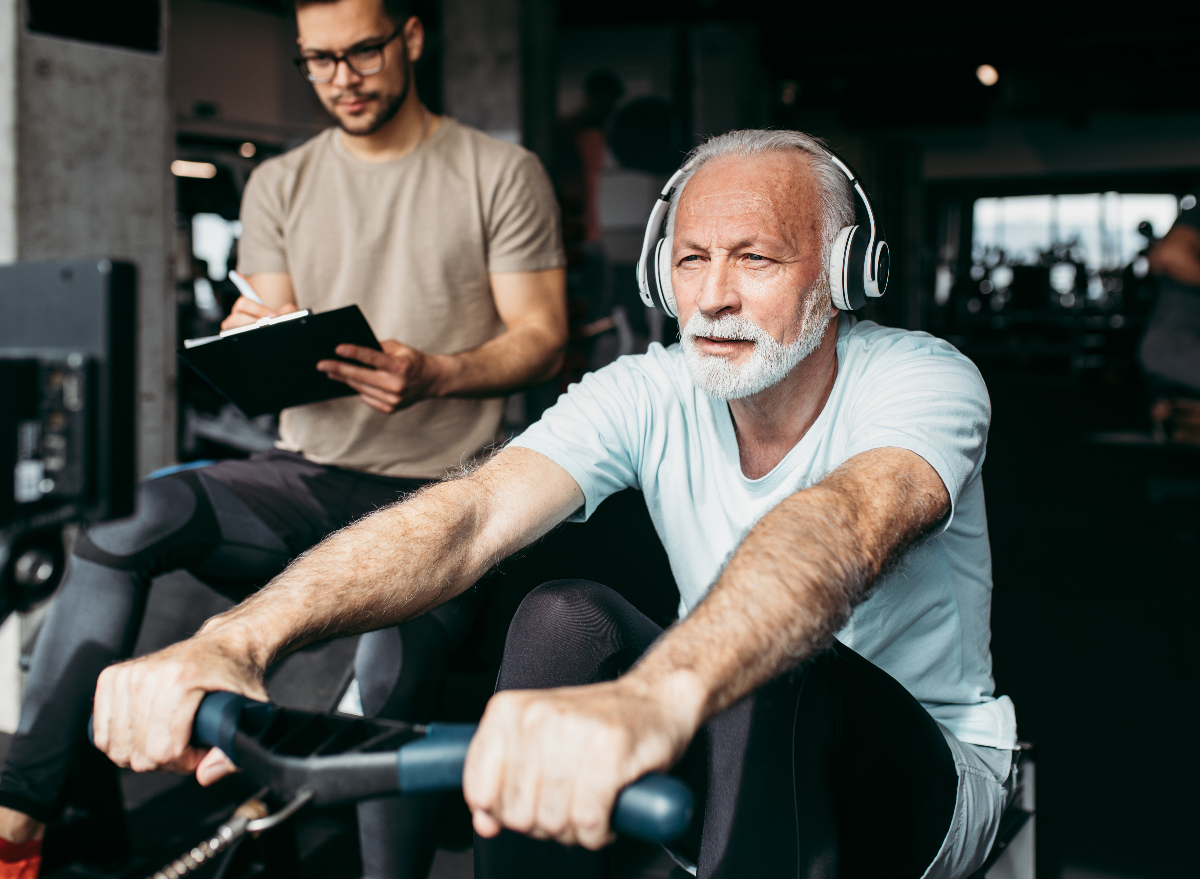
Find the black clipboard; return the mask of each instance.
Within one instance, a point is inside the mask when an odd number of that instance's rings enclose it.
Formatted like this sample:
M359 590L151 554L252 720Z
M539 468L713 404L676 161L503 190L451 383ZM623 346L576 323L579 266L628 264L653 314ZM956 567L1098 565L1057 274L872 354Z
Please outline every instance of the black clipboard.
M337 356L334 349L341 343L383 350L357 304L345 307L317 314L302 312L207 339L191 340L177 352L183 361L250 418L288 408L356 394L348 385L330 378L315 368L318 361L332 359L358 363Z

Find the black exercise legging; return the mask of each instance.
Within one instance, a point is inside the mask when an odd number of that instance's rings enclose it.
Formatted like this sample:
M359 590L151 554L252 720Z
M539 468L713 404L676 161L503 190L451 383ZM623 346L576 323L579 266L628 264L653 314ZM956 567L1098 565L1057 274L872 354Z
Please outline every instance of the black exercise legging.
M678 845L680 853L699 864L699 877L839 877L843 879L918 879L934 859L950 826L956 798L957 776L951 752L935 721L898 682L842 644L836 644L795 671L777 677L709 722L674 772L693 785L699 806L693 834ZM663 631L609 588L589 581L563 580L541 586L524 600L509 631L497 689L542 688L586 684L611 679L628 669ZM493 840L476 839L476 875L482 879L605 876L605 854L541 842L505 831Z
M135 516L97 525L80 534L67 575L38 639L25 692L19 728L11 743L0 780L0 803L45 822L55 815L75 749L82 743L97 678L105 666L132 655L153 577L182 567L233 599L239 600L277 575L290 559L329 533L421 487L423 481L384 477L316 465L293 453L273 452L247 461L231 461L150 480L139 486ZM375 713L403 717L431 712L429 695L443 680L445 658L462 626L454 623L469 595L409 624L365 639L368 653L385 641L407 658L404 669L383 667L384 684L370 675L378 662L360 662L364 695L373 695L386 685L387 698L371 706Z

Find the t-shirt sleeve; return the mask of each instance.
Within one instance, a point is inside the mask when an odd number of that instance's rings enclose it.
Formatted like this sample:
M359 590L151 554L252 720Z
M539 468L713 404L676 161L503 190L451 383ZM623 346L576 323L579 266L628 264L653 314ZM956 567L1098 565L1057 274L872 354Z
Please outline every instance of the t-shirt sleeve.
M1175 225L1185 225L1200 231L1200 189L1187 196L1185 196L1180 214L1176 221Z
M584 508L572 517L574 521L585 521L607 497L628 487L641 487L638 475L644 432L639 421L653 412L644 378L625 362L634 358L624 358L586 376L577 384L573 384L543 416L509 445L531 449L547 456L569 472L585 494Z
M487 220L488 250L488 272L496 273L538 271L565 266L565 255L562 244L558 205L547 173L535 155L522 149L518 156L503 167L495 190Z
M276 185L278 175L270 163L264 163L252 172L244 189L240 213L242 233L238 243L238 271L244 275L268 272L289 272L285 241L283 200L280 186Z
M942 527L950 526L960 494L982 466L991 414L990 401L985 384L975 365L948 344L929 338L929 345L898 343L894 350L871 366L851 413L847 458L872 449L891 447L904 448L922 457L938 474L950 494L951 510Z

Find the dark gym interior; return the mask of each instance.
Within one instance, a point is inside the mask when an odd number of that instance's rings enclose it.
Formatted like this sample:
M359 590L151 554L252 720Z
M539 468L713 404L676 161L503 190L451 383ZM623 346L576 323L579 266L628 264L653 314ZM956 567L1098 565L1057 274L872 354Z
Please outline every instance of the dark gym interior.
M1138 351L1161 285L1146 256L1200 191L1200 7L1087 6L1061 2L893 7L661 0L572 3L553 0L416 0L429 39L415 77L427 107L532 150L552 174L568 252L569 347L561 374L505 403L504 428L513 437L583 373L677 336L679 326L642 306L634 274L646 218L663 183L703 137L736 128L792 128L822 137L859 171L880 211L892 253L892 288L857 316L946 338L982 371L994 407L984 474L994 578L991 647L998 693L1010 695L1037 764L1036 873L1045 879L1179 879L1197 874L1189 837L1200 818L1192 753L1200 712L1196 627L1200 605L1200 440L1154 414L1156 401L1187 394L1147 376ZM105 4L5 0L0 84L16 96L0 126L0 261L61 259L112 253L139 265L137 475L178 463L245 457L272 447L278 433L274 414L248 419L174 356L181 342L215 333L233 303L241 192L253 168L320 133L329 119L293 66L295 21L285 0L128 0ZM82 757L79 788L56 834L72 841L43 876L125 876L166 861L225 818L246 785L235 777L207 790L173 776L121 774L119 791ZM546 578L611 576L663 623L676 612L669 570L653 534L630 547L628 523L646 515L635 497L617 496L586 526L564 525L555 551L500 566L494 618L508 621L522 593ZM246 850L244 875L361 876L352 808L309 813L289 834L265 835ZM321 711L336 709L350 680L351 640L302 651L271 672L271 695L283 705ZM179 572L156 584L136 649L144 653L181 639L231 602ZM47 602L10 617L0 635L0 748L15 727L24 672ZM480 632L480 650L458 658L442 700L448 720L475 720L493 687L503 629ZM465 806L445 809L434 878L473 876ZM682 876L656 851L621 841L615 876Z

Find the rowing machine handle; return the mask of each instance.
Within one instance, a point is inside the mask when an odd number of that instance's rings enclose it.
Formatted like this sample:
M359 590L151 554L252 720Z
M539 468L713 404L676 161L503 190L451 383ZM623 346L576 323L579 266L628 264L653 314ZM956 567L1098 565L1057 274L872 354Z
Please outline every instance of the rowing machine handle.
M618 795L613 814L613 828L619 832L651 842L666 843L675 840L687 830L693 817L693 797L689 788L677 778L652 772L626 787ZM474 724L431 723L424 736L400 747L396 752L400 792L415 793L460 789L467 748L476 728ZM193 726L194 737L201 743L218 747L236 762L234 736L243 707L263 705L240 695L227 692L213 692L205 697L196 714Z

